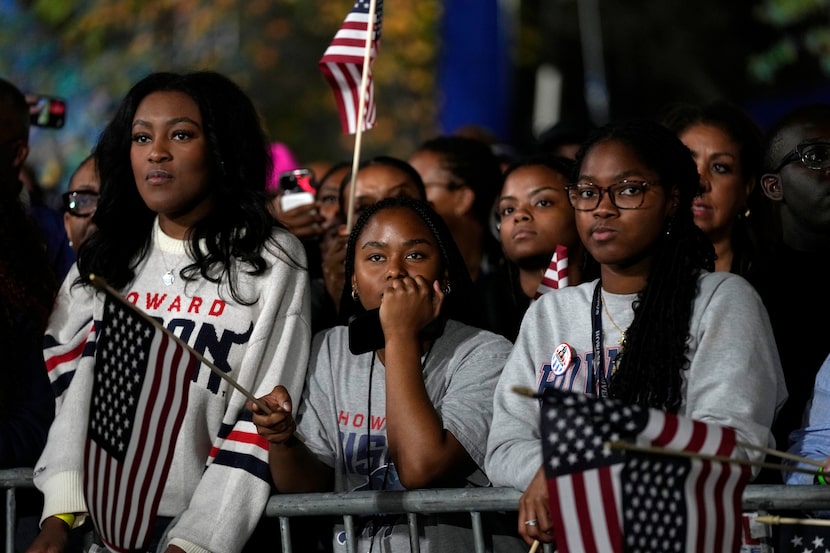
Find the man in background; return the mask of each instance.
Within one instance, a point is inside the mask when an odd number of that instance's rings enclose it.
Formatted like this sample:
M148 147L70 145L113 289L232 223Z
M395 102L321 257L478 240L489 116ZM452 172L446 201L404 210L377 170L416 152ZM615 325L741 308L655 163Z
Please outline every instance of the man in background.
M779 413L773 428L778 450L787 450L790 444L790 433L802 426L802 417L812 395L816 374L830 351L830 320L826 317L830 307L830 295L826 291L827 276L830 271L830 102L800 106L781 117L767 132L761 184L764 193L772 202L777 235L764 259L758 287L768 310L784 372L789 397Z
M75 255L68 241L61 214L45 205L32 202L19 177L23 165L29 153L29 140L30 108L23 93L12 83L4 79L0 79L0 186L15 188L41 231L41 239L47 251L51 266L59 283L64 279L75 259Z

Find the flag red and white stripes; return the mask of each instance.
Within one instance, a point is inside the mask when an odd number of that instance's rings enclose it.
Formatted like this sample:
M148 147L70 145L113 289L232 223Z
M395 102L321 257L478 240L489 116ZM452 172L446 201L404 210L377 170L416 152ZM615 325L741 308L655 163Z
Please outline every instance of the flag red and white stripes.
M321 71L333 90L339 113L343 132L353 134L357 131L360 106L360 87L366 51L367 33L372 32L371 45L369 54L367 80L362 131L372 128L376 120L376 108L372 73L371 68L378 53L382 23L383 0L376 0L374 23L370 28L370 0L356 0L355 4L318 63Z
M134 308L108 295L97 345L94 380L85 452L85 496L89 511L101 539L113 551L126 553L143 547L150 539L163 489L169 470L178 433L187 408L189 386L198 361L192 353L146 319Z
M733 456L737 438L733 429L682 417L657 410L628 405L615 400L598 399L552 388L544 390L541 427L550 506L557 549L560 553L595 552L643 552L650 551L683 552L740 551L742 526L741 497L750 473L747 467L729 462L632 451L610 450L605 444L609 441L627 441L636 445L725 457Z
M543 294L551 290L563 288L568 286L568 250L566 246L561 245L557 245L556 249L539 285L535 294L534 299L538 299Z

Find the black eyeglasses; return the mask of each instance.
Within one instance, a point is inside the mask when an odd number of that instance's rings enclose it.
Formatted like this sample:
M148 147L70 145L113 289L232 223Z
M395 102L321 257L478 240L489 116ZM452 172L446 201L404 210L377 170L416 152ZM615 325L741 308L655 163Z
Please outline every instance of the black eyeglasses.
M591 211L597 208L600 204L603 192L608 194L613 205L620 209L637 209L642 206L647 188L653 184L645 181L634 181L624 180L605 187L600 187L588 182L581 182L565 186L569 202L576 211Z
M779 173L786 165L799 160L808 168L812 170L822 170L830 167L830 142L824 141L800 143L782 159L778 166L771 173Z
M89 217L94 213L97 207L99 193L88 190L79 190L64 193L62 197L64 209L72 215L79 217Z

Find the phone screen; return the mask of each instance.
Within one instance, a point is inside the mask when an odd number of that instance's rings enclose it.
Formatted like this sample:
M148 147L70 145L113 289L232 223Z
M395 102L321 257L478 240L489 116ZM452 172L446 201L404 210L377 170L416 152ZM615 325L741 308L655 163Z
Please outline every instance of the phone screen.
M314 192L314 182L312 172L308 169L303 168L284 172L279 175L279 187L284 191L288 192L297 191Z
M30 124L36 126L50 128L60 128L64 126L66 115L66 103L64 99L56 97L36 94L31 94L26 96L30 109Z

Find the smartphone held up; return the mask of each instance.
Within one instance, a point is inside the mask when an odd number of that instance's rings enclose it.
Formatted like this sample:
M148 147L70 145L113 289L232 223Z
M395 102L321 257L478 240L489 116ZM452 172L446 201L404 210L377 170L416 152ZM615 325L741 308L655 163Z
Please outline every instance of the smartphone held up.
M30 124L34 126L49 128L61 128L64 126L66 117L66 101L60 97L37 94L27 94L26 97L30 110Z
M279 176L279 187L282 192L280 200L282 211L288 211L302 205L310 204L314 202L314 188L313 173L308 169L303 168L284 172Z

